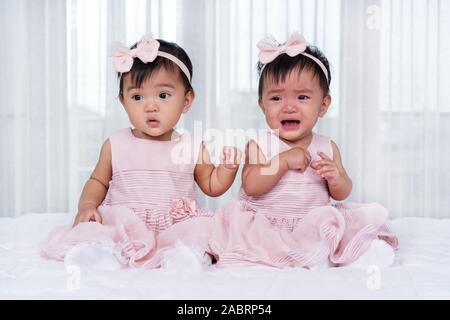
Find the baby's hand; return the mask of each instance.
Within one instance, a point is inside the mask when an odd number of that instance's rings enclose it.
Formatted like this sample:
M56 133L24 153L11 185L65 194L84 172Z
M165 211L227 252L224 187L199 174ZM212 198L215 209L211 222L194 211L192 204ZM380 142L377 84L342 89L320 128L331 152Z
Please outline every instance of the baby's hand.
M238 148L234 147L230 147L224 146L221 154L219 158L220 162L225 168L230 169L237 169L242 161L242 153Z
M100 223L102 223L102 217L98 210L94 208L85 208L87 209L80 210L77 215L75 219L74 223L72 227L74 227L78 224L82 222L87 222L94 221Z
M294 147L282 153L281 156L284 161L286 161L287 166L289 170L298 170L302 173L306 170L309 165L311 161L311 156L308 151L302 148L298 147Z
M339 171L337 166L333 160L323 153L319 151L317 154L321 157L322 160L314 161L311 163L311 167L316 170L317 173L321 175L324 179L326 179L329 184L334 184L341 178L341 174Z

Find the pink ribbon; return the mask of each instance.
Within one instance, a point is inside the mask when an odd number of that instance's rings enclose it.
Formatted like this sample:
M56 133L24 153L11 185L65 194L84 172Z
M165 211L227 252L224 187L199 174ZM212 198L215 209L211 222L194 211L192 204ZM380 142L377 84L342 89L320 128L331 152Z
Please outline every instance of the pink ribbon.
M296 56L301 54L311 59L317 63L322 70L328 82L329 82L329 75L327 70L325 66L319 59L312 55L304 52L307 48L307 43L303 36L295 31L284 45L280 45L271 35L258 42L257 46L260 50L259 55L259 60L264 66L269 63L276 59L280 54L286 54L292 57Z
M135 57L139 58L143 63L146 63L154 61L158 54L160 43L156 40L150 35L147 35L142 38L135 49L129 49L125 46L121 45L117 48L113 55L113 59L115 68L118 72L122 73L130 71Z
M258 42L257 46L260 50L259 55L259 59L262 64L266 64L271 62L281 54L285 53L291 57L297 56L299 54L305 51L307 47L307 43L303 36L298 33L294 33L288 40L285 45L280 45L271 35Z

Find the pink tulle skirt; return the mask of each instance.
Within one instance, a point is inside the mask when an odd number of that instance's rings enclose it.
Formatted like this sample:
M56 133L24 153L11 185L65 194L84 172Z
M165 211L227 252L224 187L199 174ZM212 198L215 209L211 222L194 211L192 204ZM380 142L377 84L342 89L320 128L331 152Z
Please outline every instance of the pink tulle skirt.
M141 268L156 268L161 266L165 251L173 247L177 239L188 245L195 245L216 258L218 267L260 265L280 268L287 267L314 267L328 261L336 265L351 263L361 256L374 239L383 239L396 249L397 239L386 226L387 210L378 204L345 204L317 207L303 217L291 231L275 228L264 215L252 210L247 210L241 201L233 201L209 216L197 216L190 211L188 219L175 223L163 231L157 233L147 229L145 224L131 209L121 206L106 207L102 212L103 224L93 222L81 223L73 228L69 226L56 228L41 245L41 255L51 259L62 260L69 249L80 243L89 243L114 242L116 247L116 256L125 266Z

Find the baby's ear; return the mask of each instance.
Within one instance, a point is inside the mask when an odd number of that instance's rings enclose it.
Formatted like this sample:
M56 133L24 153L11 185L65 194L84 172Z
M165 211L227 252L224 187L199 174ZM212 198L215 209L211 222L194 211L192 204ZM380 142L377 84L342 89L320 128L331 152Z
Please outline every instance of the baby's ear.
M265 112L265 111L263 103L262 104L262 100L261 97L258 101L259 106L263 112L264 114Z
M323 99L322 104L319 111L319 117L323 117L326 113L331 103L332 99L330 95L326 95Z
M193 90L189 90L185 95L183 107L183 111L181 112L185 113L189 110L195 98L195 94Z
M119 95L119 100L123 107L125 107L124 102L124 98L122 94Z

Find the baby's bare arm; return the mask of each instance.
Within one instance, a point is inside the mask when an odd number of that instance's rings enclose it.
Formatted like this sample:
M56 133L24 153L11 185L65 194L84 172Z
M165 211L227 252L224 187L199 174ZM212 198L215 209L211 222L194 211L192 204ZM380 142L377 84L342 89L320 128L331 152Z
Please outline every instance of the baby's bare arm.
M197 163L194 172L194 176L195 180L202 191L209 196L214 197L220 196L228 190L234 182L239 166L238 164L234 165L229 165L221 164L216 167L211 162L209 153L206 147L202 144ZM237 150L234 156L235 163L239 163L239 158Z
M78 205L78 213L74 222L74 226L81 222L87 222L93 220L101 223L101 215L98 213L97 208L105 198L112 175L111 148L109 140L107 140L103 145L100 154L98 162L88 181L85 184Z
M264 194L271 190L279 181L288 169L282 155L278 155L271 159L268 163L264 155L257 145L255 141L251 140L247 145L245 155L245 163L242 174L242 186L246 194L250 196L259 196Z
M336 164L338 169L339 175L339 179L336 180L335 183L329 183L330 194L335 200L339 201L343 200L347 198L351 192L352 188L352 182L347 174L342 162L339 150L336 144L332 140L333 156L333 160Z
M322 159L318 161L314 161L310 166L317 171L323 178L327 180L328 187L330 194L332 198L338 201L346 199L349 195L352 189L352 181L348 176L343 166L341 159L340 153L336 144L332 140L333 158L332 160L326 155L320 151L318 154Z

